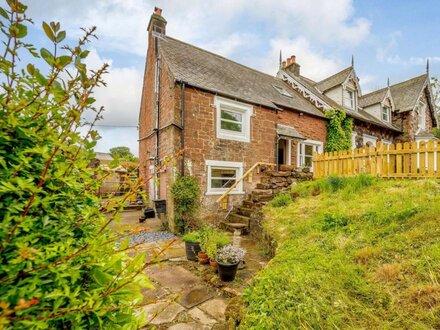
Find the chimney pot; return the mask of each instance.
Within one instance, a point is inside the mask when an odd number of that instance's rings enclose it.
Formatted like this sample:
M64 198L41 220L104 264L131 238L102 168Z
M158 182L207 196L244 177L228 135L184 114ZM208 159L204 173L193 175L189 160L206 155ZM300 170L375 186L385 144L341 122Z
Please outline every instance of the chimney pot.
M294 55L293 54L290 58L292 63L295 63L296 61L296 56Z
M162 15L162 9L158 7L154 7L154 10L152 15L151 15L147 30L150 32L154 32L165 35L166 33L166 26L167 22L163 16Z
M154 8L154 13L157 15L161 16L162 10L161 8L157 7Z
M292 59L290 58L288 58L287 61L287 66L288 66L292 63Z
M282 64L282 65L283 70L286 66L286 61L283 61Z

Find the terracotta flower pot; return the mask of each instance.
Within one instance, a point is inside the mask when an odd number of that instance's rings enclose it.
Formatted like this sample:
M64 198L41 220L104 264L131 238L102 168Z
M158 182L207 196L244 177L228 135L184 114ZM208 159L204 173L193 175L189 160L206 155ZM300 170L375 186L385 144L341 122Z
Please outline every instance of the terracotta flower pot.
M207 254L205 252L201 251L197 253L199 254L198 255L199 263L202 264L208 264L209 262L209 258Z
M211 259L210 260L210 266L215 269L217 269L218 264L215 260Z

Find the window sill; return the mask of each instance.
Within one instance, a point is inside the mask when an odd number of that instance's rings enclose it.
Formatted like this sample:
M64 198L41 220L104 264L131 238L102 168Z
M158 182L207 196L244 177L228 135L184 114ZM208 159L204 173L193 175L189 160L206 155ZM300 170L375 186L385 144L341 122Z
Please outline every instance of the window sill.
M241 136L229 135L224 133L220 133L216 135L217 139L220 139L234 141L246 143L250 143L250 139L246 137Z

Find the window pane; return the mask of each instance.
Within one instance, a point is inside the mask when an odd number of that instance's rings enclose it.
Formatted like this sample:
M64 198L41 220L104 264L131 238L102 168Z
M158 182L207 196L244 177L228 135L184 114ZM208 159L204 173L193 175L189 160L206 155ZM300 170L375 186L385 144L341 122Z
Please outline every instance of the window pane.
M242 132L242 124L229 122L221 120L221 129L226 130L228 130L236 132Z
M236 175L236 170L234 169L227 169L217 168L213 168L211 171L211 177L216 178L228 178L235 177Z
M221 112L221 118L241 123L242 121L242 114L241 114L234 112L222 109Z
M309 156L305 156L304 163L305 161L304 166L307 167L312 167L313 162L313 158Z
M233 179L212 179L211 182L211 188L228 188L232 186L235 182L236 181L235 178Z
M313 151L314 147L313 145L306 144L305 147L305 155L307 156L311 156L313 155Z

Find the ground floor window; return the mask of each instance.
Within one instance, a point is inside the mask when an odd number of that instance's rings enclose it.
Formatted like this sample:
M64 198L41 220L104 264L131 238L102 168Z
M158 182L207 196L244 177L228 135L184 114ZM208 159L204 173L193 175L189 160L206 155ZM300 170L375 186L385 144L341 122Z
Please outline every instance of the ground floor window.
M298 144L298 167L302 168L304 167L308 167L313 170L313 154L316 152L322 152L323 150L323 143L319 141L310 140L306 140L299 143Z
M224 193L228 189L233 186L242 175L243 173L243 165L241 162L237 162L217 161L210 160L206 161L207 171L207 195L219 195ZM243 193L243 186L241 181L232 191L231 193L239 194Z

